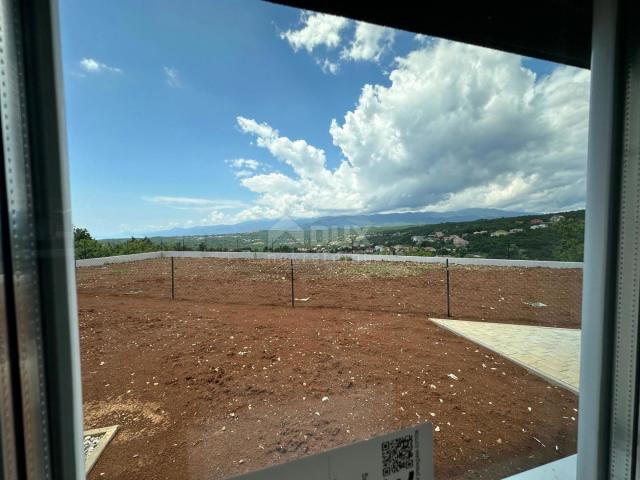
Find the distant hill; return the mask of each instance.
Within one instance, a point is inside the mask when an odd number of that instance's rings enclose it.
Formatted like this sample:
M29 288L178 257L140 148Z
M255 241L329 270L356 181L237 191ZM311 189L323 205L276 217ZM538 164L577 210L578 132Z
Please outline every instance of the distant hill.
M245 233L269 230L275 228L281 230L292 230L298 227L302 229L321 229L329 227L372 227L438 224L452 222L462 222L485 219L508 218L535 214L531 212L518 212L496 209L471 208L462 210L443 212L414 212L379 214L328 216L313 218L286 220L286 228L282 228L283 221L279 219L271 220L254 220L231 225L221 225L201 226L185 228L176 228L164 231L148 232L144 234L151 237L170 237L216 235L238 233Z
M197 235L193 234L139 238L94 240L86 229L74 228L76 258L88 258L165 250L311 252L400 254L404 255L519 259L530 260L583 261L585 210L525 215L519 215L515 212L495 210L463 210L455 212L434 212L326 217L295 222L289 218L271 223L271 230L239 232L237 226L233 226L234 233Z

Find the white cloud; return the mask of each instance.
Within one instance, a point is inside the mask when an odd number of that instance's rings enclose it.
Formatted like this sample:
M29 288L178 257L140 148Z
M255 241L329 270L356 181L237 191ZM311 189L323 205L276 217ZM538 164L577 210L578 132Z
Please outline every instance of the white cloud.
M88 73L95 74L107 72L108 73L116 73L118 74L123 73L121 69L116 67L110 66L104 63L102 63L93 58L85 57L80 62L80 66L82 70Z
M244 202L234 200L216 199L197 198L189 197L161 196L146 196L141 199L149 203L183 209L218 209L237 209L247 206Z
M281 160L291 166L297 174L302 177L318 179L325 171L324 167L325 163L325 155L323 150L313 147L303 140L299 140L293 141L285 137L281 137L278 132L265 123L259 124L254 120L241 117L237 117L237 121L242 131L246 133L251 133L255 135L257 139L256 141L258 146L268 149L274 157Z
M231 221L228 215L218 211L214 210L214 211L209 212L209 214L198 222L197 223L201 225L213 225L227 223Z
M344 18L325 14L306 12L302 12L300 20L303 26L297 30L288 30L280 34L281 38L287 40L295 52L302 48L311 53L316 47L323 46L329 48L335 48L341 43L341 31L348 25L349 21Z
M338 58L316 58L315 61L324 73L337 74L340 68L340 61L370 61L379 62L382 56L391 49L394 41L395 31L389 28L358 21L354 23L344 18L324 14L303 12L300 19L302 26L296 30L290 30L280 33L280 37L288 41L292 48L296 51L303 49L310 53L322 46L329 50L335 49L348 40L344 36L353 32L353 37L349 43L342 48ZM356 28L346 28L353 24Z
M254 175L241 180L242 185L259 195L255 205L239 214L238 218L244 219L265 217L276 217L284 215L295 216L309 216L340 211L351 211L357 198L354 189L349 187L349 179L345 177L352 174L347 168L339 168L332 172L326 168L325 152L309 144L303 140L293 140L280 135L278 131L266 124L238 116L237 120L241 130L256 137L256 145L266 149L276 158L291 167L295 174L295 179L280 172Z
M234 175L239 178L244 178L252 176L255 173L251 170L247 169L242 169L234 171Z
M225 161L233 170L234 175L239 178L245 178L254 175L259 168L264 168L262 164L258 160L250 159L239 158L237 159L227 160Z
M217 224L226 224L237 223L236 216L245 209L249 209L251 206L244 202L235 200L199 198L195 197L163 196L145 196L141 198L146 202L175 210L180 210L189 212L198 218L191 218L184 221L171 221L162 225L148 225L144 228L148 231L159 230L164 230L176 227L187 227Z
M390 87L365 85L355 111L347 113L341 126L334 120L330 130L334 141L355 168L369 171L360 178L370 204L398 208L427 206L452 207L457 197L473 188L488 193L493 189L504 190L501 197L472 195L474 206L516 207L525 205L532 209L547 209L572 204L584 197L588 108L589 72L568 67L559 67L547 78L537 81L533 72L524 69L518 56L452 42L440 41L398 60L398 68L390 74ZM575 188L561 190L569 177ZM536 198L532 193L546 190L545 196Z
M340 55L342 59L357 61L370 61L379 62L383 54L389 50L393 44L395 33L393 29L363 22L356 22L356 28L354 38L350 45L342 50Z
M422 34L418 33L417 35L416 33L413 40L422 45L427 45L431 43L435 40L435 38Z
M340 65L336 62L332 62L328 59L326 58L322 60L316 58L316 62L321 68L324 73L330 73L336 75L339 71Z
M176 88L182 88L182 81L180 77L179 73L177 69L164 66L163 70L167 84L171 87Z
M233 159L226 162L234 168L243 169L247 169L253 171L257 170L261 164L257 160L251 159L237 158L239 159Z
M265 149L293 169L294 175L277 172L247 176L240 183L258 195L256 203L235 216L240 219L268 216L307 216L331 213L494 207L546 211L578 207L584 205L588 109L589 71L561 66L544 79L537 79L533 72L523 67L521 57L472 46L437 40L397 60L395 68L389 75L390 85L364 85L354 110L347 112L342 121L333 120L328 131L343 157L337 169L327 169L325 152L301 139L292 141L267 124L243 117L236 118L241 130L256 137L257 146Z
M143 226L141 231L132 231L128 225L121 225L118 233L125 233L132 236L139 235L146 235L151 232L162 231L177 228L187 228L191 227L237 223L233 221L233 216L214 210L212 210L202 217L176 221L176 220L167 221L159 224L147 224Z

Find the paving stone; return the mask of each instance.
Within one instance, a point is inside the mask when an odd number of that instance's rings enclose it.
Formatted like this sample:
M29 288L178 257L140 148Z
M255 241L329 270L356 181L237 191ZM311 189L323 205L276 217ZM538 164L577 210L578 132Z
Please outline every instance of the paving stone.
M434 323L454 333L466 338L518 363L548 380L561 385L577 393L579 388L580 330L523 325L430 318Z

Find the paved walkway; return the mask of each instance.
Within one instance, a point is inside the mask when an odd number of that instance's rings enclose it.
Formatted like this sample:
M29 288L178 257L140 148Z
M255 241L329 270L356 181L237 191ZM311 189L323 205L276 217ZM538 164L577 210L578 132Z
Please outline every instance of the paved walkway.
M578 394L579 386L580 330L574 329L543 327L509 324L430 318L434 323L456 334L466 338L505 357L552 382L560 385Z

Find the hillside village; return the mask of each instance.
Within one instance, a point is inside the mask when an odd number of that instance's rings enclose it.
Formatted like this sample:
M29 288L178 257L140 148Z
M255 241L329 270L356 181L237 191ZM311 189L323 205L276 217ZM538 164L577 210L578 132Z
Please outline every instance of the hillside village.
M566 216L558 214L545 219L536 217L527 221L522 219L514 219L513 223L518 226L509 229L477 230L470 232L448 234L446 228L449 224L439 225L443 228L424 235L412 235L407 239L405 234L401 231L395 231L387 233L371 232L353 236L352 246L347 233L344 238L335 239L325 244L320 244L313 247L300 247L295 251L304 252L317 252L324 253L340 251L344 252L395 255L416 255L433 256L437 255L483 257L481 254L466 254L475 237L486 236L493 238L515 236L522 236L527 230L532 231L546 229L565 220ZM395 240L396 237L403 237L403 241Z
M437 256L542 260L583 261L584 210L558 213L409 226L400 226L308 229L259 231L248 233L199 236L141 238L96 241L84 229L76 229L76 255L80 258L85 258L160 250L241 251L263 252L358 253L385 255Z
M198 249L221 250L267 251L325 253L345 253L391 255L436 256L549 260L582 261L584 226L584 210L566 212L491 219L408 226L382 227L364 227L286 231L264 231L244 234L197 238Z

